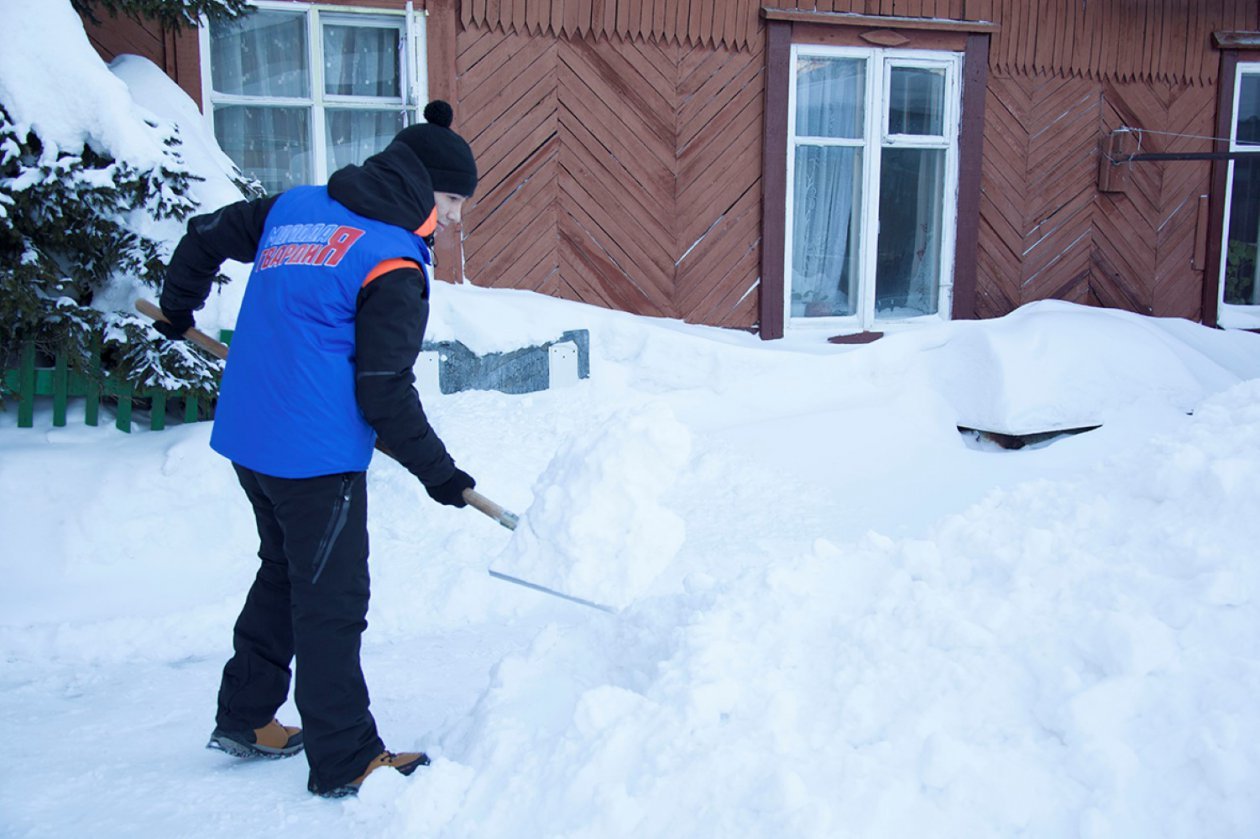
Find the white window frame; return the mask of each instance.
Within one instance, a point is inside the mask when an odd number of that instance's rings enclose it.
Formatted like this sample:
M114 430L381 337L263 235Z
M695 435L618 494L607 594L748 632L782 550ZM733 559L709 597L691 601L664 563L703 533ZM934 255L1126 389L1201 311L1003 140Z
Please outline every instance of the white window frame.
M1224 200L1224 215L1219 246L1220 260L1219 273L1217 278L1218 296L1218 326L1227 329L1260 329L1260 305L1229 304L1225 302L1228 244L1232 210L1232 202L1236 160L1227 161L1227 173ZM1230 121L1229 151L1260 154L1260 147L1253 144L1239 145L1237 135L1241 86L1244 74L1260 76L1260 62L1240 62L1235 67L1234 90Z
M209 20L203 16L198 29L203 113L210 135L214 136L214 105L247 105L309 107L311 112L312 174L315 183L324 183L331 173L328 169L325 108L379 110L384 106L400 106L404 113L404 125L420 121L423 107L428 100L428 85L426 43L426 12L415 12L411 1L402 9L380 9L273 0L255 0L248 5L262 11L299 12L305 15L309 80L311 87L311 97L285 97L247 96L218 93L213 90ZM401 98L387 97L340 96L327 94L324 88L322 23L367 26L384 19L395 19L399 25L402 54L400 61Z
M957 225L963 53L958 52L792 44L789 67L787 163L784 265L784 329L799 330L826 329L837 333L886 332L949 320L951 313ZM856 314L847 316L792 317L792 295L796 151L798 144L863 148L859 297ZM878 318L875 309L878 222L881 162L884 148L937 148L946 150L942 212L937 312L908 318ZM862 139L808 137L803 140L796 133L797 66L801 55L865 60L866 64L866 95L864 135ZM895 66L946 70L943 136L889 134L889 95L891 71Z

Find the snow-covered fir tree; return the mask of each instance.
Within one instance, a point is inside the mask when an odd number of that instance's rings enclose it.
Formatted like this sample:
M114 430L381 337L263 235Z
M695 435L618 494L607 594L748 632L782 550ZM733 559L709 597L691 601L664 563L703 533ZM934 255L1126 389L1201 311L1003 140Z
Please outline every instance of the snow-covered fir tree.
M145 320L130 312L101 310L92 306L96 294L117 275L131 276L154 288L160 288L164 264L161 244L128 227L128 218L137 213L157 218L186 218L196 207L186 194L191 177L178 157L178 139L171 127L163 140L170 152L166 164L145 170L98 153L89 147L65 151L43 141L30 127L15 124L0 102L0 352L10 367L24 342L33 340L43 356L65 353L72 368L90 373L94 354L100 352L105 372L121 375L140 386L187 387L207 395L214 393L219 365L185 346L156 341Z
M183 220L199 209L189 194L189 185L200 178L189 171L181 157L179 131L173 123L146 118L145 127L162 150L159 162L118 159L88 143L78 148L63 148L43 137L35 126L18 122L0 100L0 366L13 368L23 345L31 341L45 360L64 353L72 369L88 374L122 377L137 386L187 389L198 396L215 396L222 364L187 343L162 340L146 320L130 310L113 309L101 304L102 293L114 283L159 289L172 243L153 238L155 223L170 219ZM155 15L167 26L194 21L199 13L230 17L241 13L242 0L72 0L77 11L99 6L113 13ZM251 194L251 185L241 181L242 193Z
M148 18L158 21L165 26L176 30L186 25L195 27L201 15L214 19L228 19L246 14L249 8L247 0L71 0L74 9L89 20L99 21L98 11L103 10L114 16L120 13L137 20Z

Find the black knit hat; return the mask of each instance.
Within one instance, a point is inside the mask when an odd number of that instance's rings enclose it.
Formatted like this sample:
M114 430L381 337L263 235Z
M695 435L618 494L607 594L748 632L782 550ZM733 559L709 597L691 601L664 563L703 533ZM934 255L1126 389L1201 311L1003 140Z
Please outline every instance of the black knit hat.
M429 173L434 191L472 197L477 184L478 176L473 153L467 142L450 128L454 111L446 101L433 100L425 108L423 114L426 122L406 127L394 139L404 144L422 161Z

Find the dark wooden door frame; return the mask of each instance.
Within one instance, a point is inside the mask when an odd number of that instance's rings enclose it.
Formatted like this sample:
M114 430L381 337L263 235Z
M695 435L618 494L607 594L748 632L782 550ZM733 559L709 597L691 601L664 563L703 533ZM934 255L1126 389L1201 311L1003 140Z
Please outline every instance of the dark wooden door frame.
M972 34L968 36L964 59L961 122L960 126L958 192L952 303L952 319L974 319L977 315L977 273L981 186L984 145L984 115L987 92L990 36L986 34Z
M762 239L759 314L761 339L783 338L785 327L786 178L788 109L788 87L791 83L790 48L803 32L821 33L820 25L844 27L882 37L885 29L918 37L929 35L964 36L962 107L959 143L959 175L951 317L960 319L976 317L976 283L985 100L987 91L989 43L998 25L980 21L927 21L920 19L762 9L766 33L765 67L766 81L763 151ZM879 45L872 37L869 46Z
M762 180L763 186L761 271L759 307L760 337L765 340L783 338L785 326L784 292L785 288L784 266L786 242L786 172L788 105L788 86L791 80L790 53L792 23L773 19L766 22L766 74Z

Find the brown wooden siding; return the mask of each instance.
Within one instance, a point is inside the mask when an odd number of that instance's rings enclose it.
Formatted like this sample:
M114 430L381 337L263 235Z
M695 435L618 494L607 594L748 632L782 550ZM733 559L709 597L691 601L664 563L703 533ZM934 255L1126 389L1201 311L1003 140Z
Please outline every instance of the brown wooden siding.
M465 28L498 29L511 33L571 38L600 37L664 42L741 51L759 47L765 40L760 7L855 14L996 22L1001 25L990 48L991 70L1011 74L1045 74L1175 84L1213 84L1219 65L1208 46L1213 30L1254 30L1260 27L1260 4L1253 0L921 0L594 0L552 0L544 3L522 0L460 0L461 23Z
M671 17L649 0L538 4L461 2L457 81L461 112L477 122L472 144L483 162L485 191L466 215L466 274L474 283L526 288L624 310L751 329L775 309L760 298L761 124L765 117L765 20L745 27L741 15L760 11L753 3L665 4L678 13ZM1209 190L1209 163L1132 163L1126 191L1106 194L1097 189L1101 141L1113 127L1127 126L1191 136L1145 135L1144 150L1205 151L1215 128L1215 83L1220 53L1211 47L1209 32L1260 25L1260 2L1232 0L1092 0L1088 5L1070 0L877 0L820 3L818 11L996 21L1002 28L991 38L979 187L980 221L975 249L974 292L962 286L955 316L998 316L1035 299L1058 298L1168 316L1200 317L1205 284L1195 253L1209 246L1198 207Z
M124 16L112 18L105 11L98 11L99 26L84 20L85 30L91 43L105 61L111 61L119 55L134 54L148 59L161 68L201 106L201 89L197 32L187 29L178 33L164 32L158 24L150 22L142 24Z
M563 38L472 28L461 31L457 53L460 129L472 141L482 174L477 199L464 216L465 275L478 284L522 288L642 314L675 317L715 325L749 327L756 322L760 216L761 131L763 58L760 49L734 53L703 46L603 38Z
M1056 298L1165 316L1200 317L1204 274L1193 266L1196 241L1205 235L1198 215L1199 197L1208 193L1210 165L1203 161L1127 163L1129 183L1123 193L1101 193L1097 187L1101 140L1111 129L1126 125L1191 136L1145 135L1144 151L1206 151L1215 126L1215 92L1202 86L1114 82L1047 76L993 75L987 97L976 313L982 317L998 316L1034 299Z
M1216 55L1208 47L1214 29L1255 29L1260 16L1260 3L1250 0L1092 0L1077 2L1061 0L994 0L993 18L1003 29L995 39L990 63L994 71L1012 74L1043 74L1066 75L1123 82L1143 81L1173 84L1213 84L1219 67Z
M781 265L781 241L761 250L763 170L771 187L783 154L762 160L766 95L766 37L760 3L747 0L429 0L430 89L454 102L458 129L471 139L482 170L482 183L464 223L464 274L478 284L528 289L640 313L750 329L775 308L758 311L762 256ZM787 0L768 0L773 9L997 23L989 41L973 294L961 285L955 315L997 316L1032 300L1053 297L1171 316L1212 318L1216 239L1204 227L1219 223L1221 190L1206 162L1133 163L1127 167L1127 187L1109 194L1097 189L1102 143L1112 129L1125 125L1164 133L1144 136L1145 151L1208 151L1218 130L1217 81L1222 59L1209 33L1260 30L1260 0ZM102 53L141 52L161 64L194 96L198 96L196 52L118 19L92 35ZM439 238L439 277L456 278L460 264L457 232ZM403 0L347 0L355 5L401 7ZM1202 195L1217 202L1205 222Z

